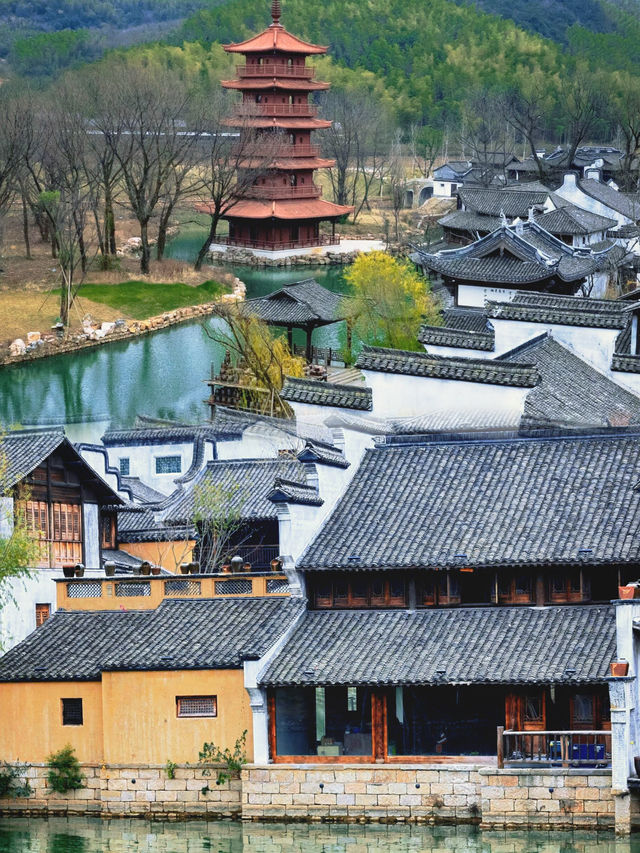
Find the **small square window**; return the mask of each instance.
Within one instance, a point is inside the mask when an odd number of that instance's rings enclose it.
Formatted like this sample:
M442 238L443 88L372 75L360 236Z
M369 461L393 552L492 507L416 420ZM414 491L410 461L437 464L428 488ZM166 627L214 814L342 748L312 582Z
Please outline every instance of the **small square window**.
M176 697L177 713L177 717L213 717L217 716L217 696L183 696L181 697Z
M156 457L155 464L155 468L156 474L170 474L181 473L181 456L162 456L160 457Z
M119 471L122 476L130 476L130 457L123 457L119 459Z
M47 620L51 614L51 604L47 603L37 603L35 606L35 611L36 627L40 627Z
M62 725L83 725L83 700L80 698L62 698Z

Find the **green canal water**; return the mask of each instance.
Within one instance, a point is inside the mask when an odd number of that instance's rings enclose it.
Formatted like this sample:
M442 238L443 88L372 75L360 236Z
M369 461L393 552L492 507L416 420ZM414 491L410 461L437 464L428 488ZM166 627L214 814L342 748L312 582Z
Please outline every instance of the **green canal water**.
M51 424L102 424L109 422L118 427L131 426L137 414L166 418L206 420L208 409L204 402L209 393L205 381L213 364L217 370L225 353L219 343L211 338L220 321L209 319L172 327L131 341L110 343L91 349L0 369L0 423L25 426ZM247 284L247 298L261 296L278 289L285 284L311 275L332 291L345 292L341 267L300 268L291 270L262 270L251 267L235 267L229 269ZM313 342L319 346L343 347L345 340L344 324L334 324L314 332ZM171 243L170 254L190 260L198 241L191 231ZM98 427L74 435L75 440L97 438ZM294 343L304 344L304 334L294 330Z
M329 853L417 853L424 850L433 853L624 853L639 853L640 842L616 840L612 834L564 833L525 833L481 832L469 827L439 827L308 825L243 824L227 822L148 823L144 821L115 820L108 822L78 818L26 819L0 820L0 853L101 853L106 850L115 853L156 853L246 853L315 853L320 850Z

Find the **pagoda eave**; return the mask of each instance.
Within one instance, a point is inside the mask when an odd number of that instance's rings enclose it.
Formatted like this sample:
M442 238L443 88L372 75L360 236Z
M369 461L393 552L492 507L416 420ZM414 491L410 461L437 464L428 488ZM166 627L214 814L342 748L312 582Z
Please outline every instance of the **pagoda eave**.
M323 91L330 88L330 83L318 81L310 81L296 80L294 86L291 80L280 79L275 77L266 79L262 78L223 81L221 83L222 87L227 89L244 91L271 90L285 90L288 92L296 92Z
M315 55L327 53L328 47L306 42L290 33L280 25L274 23L261 33L242 42L223 45L224 50L229 53L264 53L270 51L286 53L296 53L304 55Z
M335 160L318 157L308 158L278 158L269 164L269 169L290 171L298 169L309 170L331 168L337 164ZM246 157L238 160L238 165L243 168L256 169L263 168L265 164L263 159Z
M354 207L338 205L327 201L314 199L306 200L295 199L291 200L267 200L241 199L224 213L223 219L234 219L263 220L268 219L291 220L325 220L338 218L353 212Z
M249 127L254 128L261 129L273 128L287 130L312 130L329 128L331 125L331 121L309 118L300 118L257 116L248 115L243 117L230 117L222 121L223 125L229 127L245 128Z

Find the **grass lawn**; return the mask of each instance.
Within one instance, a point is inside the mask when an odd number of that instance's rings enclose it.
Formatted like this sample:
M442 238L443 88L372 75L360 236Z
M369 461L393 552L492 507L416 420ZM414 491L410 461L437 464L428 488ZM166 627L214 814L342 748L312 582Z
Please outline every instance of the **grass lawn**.
M134 280L117 284L83 284L78 295L80 306L84 300L105 305L120 312L126 317L140 320L182 307L209 302L228 291L228 287L216 281L207 281L197 286L192 286L180 283L161 284L144 282Z

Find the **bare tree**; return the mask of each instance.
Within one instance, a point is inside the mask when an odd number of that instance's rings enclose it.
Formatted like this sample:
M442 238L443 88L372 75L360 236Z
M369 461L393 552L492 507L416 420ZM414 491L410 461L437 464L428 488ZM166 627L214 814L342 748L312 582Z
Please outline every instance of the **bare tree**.
M266 174L277 160L278 154L284 150L284 140L282 134L271 129L264 131L253 126L251 110L234 118L234 130L230 129L227 122L231 102L226 93L222 92L208 98L200 112L200 125L203 129L202 144L205 151L202 173L200 210L205 211L210 217L209 230L195 260L195 270L201 269L210 246L215 242L219 225L226 214L238 200L249 194L258 179Z
M326 155L335 161L335 167L329 172L334 200L337 204L354 206L353 218L354 223L364 208L369 206L369 199L372 187L377 183L381 182L388 167L389 142L392 136L392 127L386 110L367 93L336 90L327 94L324 104L324 110L334 123L323 135L323 148Z
M478 180L484 186L489 186L497 175L504 177L508 144L505 131L507 126L504 114L504 103L499 95L484 89L471 92L463 107L463 116L461 126L461 145L463 149L469 151L471 158L478 170Z
M640 153L640 90L635 79L626 74L621 77L619 90L614 94L612 107L614 118L617 122L623 139L624 153L621 163L622 168L620 178L621 187L629 192L637 188L637 160ZM636 173L634 178L633 173L634 169Z
M569 142L567 157L567 164L570 168L573 163L577 149L593 130L602 112L606 109L607 101L599 79L584 68L578 67L573 75L561 84L560 93L563 115L567 121L567 134Z
M539 179L544 180L546 176L546 169L545 164L539 154L539 144L545 128L549 105L547 89L533 84L526 89L522 88L509 90L504 97L504 115L506 120L527 145L538 170Z
M23 151L24 140L22 130L22 123L19 106L14 99L7 97L0 97L0 112L2 116L0 123L0 252L2 248L4 225L4 219L14 197L18 174Z
M148 274L150 270L150 247L149 224L162 202L164 192L177 168L188 162L197 143L197 135L186 131L185 119L189 112L191 94L179 76L170 72L130 67L122 69L119 77L104 83L99 110L94 119L95 126L103 135L120 169L124 192L129 208L139 225L141 244L141 273Z
M402 147L401 132L397 131L391 146L389 157L389 173L388 178L391 202L394 219L394 230L396 243L399 240L399 221L400 213L405 205L406 189L407 184L405 164L404 160Z
M426 178L431 174L440 149L442 144L442 134L428 127L420 126L412 124L409 133L409 144L412 161L413 170L418 172L419 176Z

